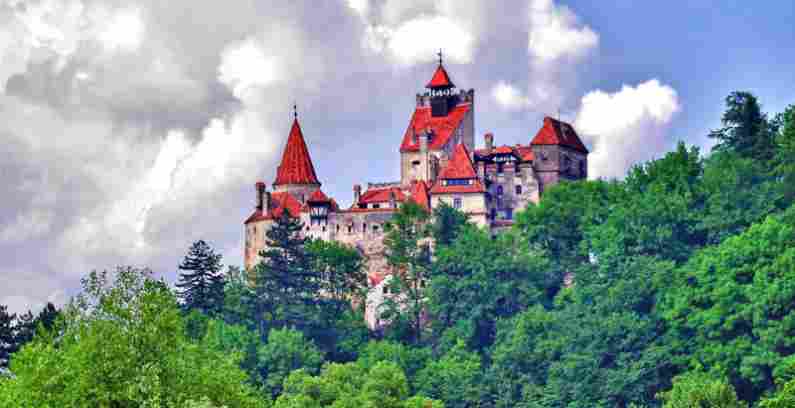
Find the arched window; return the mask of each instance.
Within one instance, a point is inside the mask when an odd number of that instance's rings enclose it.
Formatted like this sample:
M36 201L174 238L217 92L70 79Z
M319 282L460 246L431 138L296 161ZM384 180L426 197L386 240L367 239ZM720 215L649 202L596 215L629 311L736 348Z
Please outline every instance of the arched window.
M497 188L497 194L498 196L502 196L504 192L503 187L502 185L498 185Z
M522 186L520 185L516 185L515 187L515 191L516 195L521 195L522 193Z

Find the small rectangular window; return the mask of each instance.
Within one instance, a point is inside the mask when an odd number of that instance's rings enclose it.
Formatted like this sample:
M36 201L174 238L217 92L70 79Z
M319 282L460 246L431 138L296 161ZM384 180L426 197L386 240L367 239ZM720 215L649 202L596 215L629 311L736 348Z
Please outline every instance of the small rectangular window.
M517 195L521 195L522 193L522 186L520 185L516 185L515 188L515 192Z
M372 207L374 209L378 209L380 208L380 204L373 204Z
M462 199L457 197L453 199L453 207L460 210L462 207Z
M512 210L513 209L509 208L505 210L505 219L510 220L512 220Z

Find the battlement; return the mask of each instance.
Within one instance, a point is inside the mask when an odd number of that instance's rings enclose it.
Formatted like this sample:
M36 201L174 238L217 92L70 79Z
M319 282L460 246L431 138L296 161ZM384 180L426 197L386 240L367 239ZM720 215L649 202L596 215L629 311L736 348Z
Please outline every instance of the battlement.
M462 89L457 92L449 91L449 95L456 96L457 98L457 104L464 103L474 103L474 89L466 90ZM422 93L416 93L416 107L431 107L431 98L437 94L437 93L432 94L431 92L426 92Z

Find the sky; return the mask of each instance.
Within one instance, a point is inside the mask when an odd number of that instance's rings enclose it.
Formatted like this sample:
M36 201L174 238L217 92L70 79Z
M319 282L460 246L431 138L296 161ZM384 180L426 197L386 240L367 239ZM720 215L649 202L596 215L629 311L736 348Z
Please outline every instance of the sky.
M795 3L789 0L751 1L669 1L665 2L557 0L351 0L301 1L227 0L222 2L175 0L0 0L0 269L0 302L15 312L39 309L48 300L62 305L80 286L80 278L92 270L111 269L118 265L147 266L171 283L176 279L176 267L193 241L203 238L224 255L225 264L242 265L243 221L253 210L255 181L272 181L291 123L294 102L323 190L346 206L352 201L352 184L399 180L399 144L414 107L414 98L435 70L438 49L443 49L445 67L457 86L475 89L476 144L482 145L482 134L493 131L497 144L529 143L547 114L572 123L590 150L589 173L592 178L621 178L632 165L662 156L681 140L710 152L709 130L719 127L724 97L733 90L748 90L756 94L771 115L795 102Z

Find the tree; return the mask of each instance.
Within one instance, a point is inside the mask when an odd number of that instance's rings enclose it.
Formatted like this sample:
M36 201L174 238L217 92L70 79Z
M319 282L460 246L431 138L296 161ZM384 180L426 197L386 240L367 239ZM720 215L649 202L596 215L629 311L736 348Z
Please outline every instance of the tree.
M250 278L246 271L239 267L230 265L225 275L224 296L224 305L223 318L226 323L233 325L242 325L251 329L256 329L257 325L255 313L256 301L255 294L251 284Z
M430 269L430 279L427 288L427 309L431 318L431 325L437 345L446 350L455 345L459 339L463 339L468 347L477 350L487 349L493 342L498 319L509 318L532 305L546 303L547 287L559 284L547 281L548 262L537 250L529 251L526 242L513 233L500 234L494 240L487 231L471 226L462 229L457 239L447 246L442 246L437 249L435 261Z
M190 341L185 334L181 315L176 299L164 282L152 280L150 271L121 266L112 276L106 272L93 272L83 280L83 290L64 310L63 326L58 333L43 333L15 355L11 363L12 378L0 380L0 407L53 407L86 406L109 407L181 407L189 402L205 399L214 405L232 408L265 407L268 403L246 382L247 376L238 366L240 356L235 353L222 353L203 343Z
M303 224L286 210L266 233L266 249L260 251L261 262L255 267L254 276L255 307L261 336L266 339L269 328L293 327L304 330L310 329L317 324L320 283L318 272L312 268L311 258L306 248L307 239L301 235Z
M453 348L439 359L432 361L417 374L416 385L417 392L422 395L442 401L450 408L458 407L462 408L478 406L480 402L481 368L480 355L467 351L463 342L459 341Z
M692 408L696 407L715 408L742 408L747 406L738 401L733 388L725 379L714 379L704 373L690 372L674 378L673 383L673 388L669 391L660 394L660 398L664 403L662 408Z
M319 376L313 376L302 370L295 371L287 378L283 394L277 398L274 408L303 408L326 407L355 408L361 407L384 408L444 408L441 402L418 396L410 396L409 386L406 377L399 367L392 363L382 362L368 369L354 363L340 364L332 363L325 366Z
M32 341L38 329L50 330L54 327L57 319L60 315L60 311L52 303L48 302L42 310L34 317L31 311L18 317L16 326L16 338L17 348L21 348L25 344Z
M17 315L8 313L7 305L0 305L0 369L7 367L8 365L11 354L16 350L16 336L14 327Z
M431 225L431 234L436 245L441 246L446 246L451 244L461 231L464 226L468 223L468 216L464 213L456 209L442 201L437 207L433 209L433 221Z
M776 139L777 145L777 150L775 174L780 179L784 202L788 204L795 202L795 105L790 105L782 115L782 124L780 132Z
M323 362L323 357L313 343L305 338L301 332L284 328L269 331L267 344L260 346L257 351L258 361L258 368L263 384L270 392L273 397L278 396L281 392L284 381L292 371L300 369L311 375L317 374Z
M323 303L323 310L335 320L341 317L347 311L351 309L351 303L356 300L360 303L366 298L367 286L367 277L364 267L364 260L361 254L354 248L336 241L313 240L307 244L307 251L313 263L313 267L319 276Z
M205 241L200 240L193 243L183 261L178 267L181 272L176 286L180 289L179 296L186 311L197 310L204 314L214 316L219 314L223 308L224 278L221 272L221 255L216 253Z
M720 245L703 249L686 264L673 273L674 286L665 294L664 315L672 331L672 346L676 349L679 362L693 369L702 370L715 377L725 377L733 384L740 398L746 401L755 401L774 385L774 374L789 367L788 359L795 347L795 330L792 323L795 313L791 306L795 300L795 206L778 216L772 216L752 226L741 234L724 240Z
M775 134L768 121L766 114L762 113L758 100L754 95L748 92L734 91L725 98L726 109L721 119L724 127L713 131L709 134L710 138L717 139L716 150L724 150L733 151L744 157L748 157L764 161L772 159L774 154Z
M386 236L384 240L387 263L395 270L388 285L391 296L387 297L384 304L384 317L395 326L405 323L408 327L412 341L417 345L421 342L423 329L426 295L424 290L431 258L429 236L427 229L427 222L430 214L422 207L410 200L404 203L386 226Z

